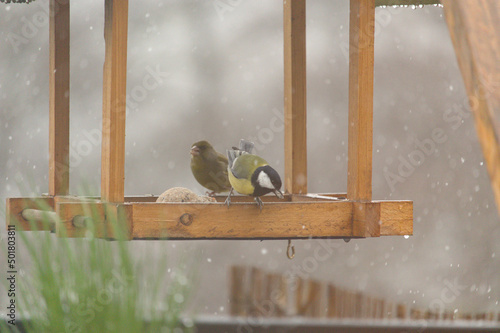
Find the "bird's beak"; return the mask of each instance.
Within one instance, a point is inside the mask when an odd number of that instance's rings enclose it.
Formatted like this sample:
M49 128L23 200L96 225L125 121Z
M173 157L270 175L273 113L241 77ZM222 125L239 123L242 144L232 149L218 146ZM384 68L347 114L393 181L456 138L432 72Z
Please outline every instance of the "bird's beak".
M279 190L275 190L273 191L276 196L281 199L285 198L284 197L281 191Z
M191 150L190 151L191 155L194 156L198 156L200 153L200 149L196 146L192 146Z

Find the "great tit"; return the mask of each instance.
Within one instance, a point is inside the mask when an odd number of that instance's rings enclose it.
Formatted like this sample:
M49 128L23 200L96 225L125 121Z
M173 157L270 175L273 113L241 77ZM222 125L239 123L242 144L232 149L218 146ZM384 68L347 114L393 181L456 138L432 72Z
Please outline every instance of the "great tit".
M211 191L210 195L221 192L226 192L230 190L231 186L228 179L228 159L222 154L217 152L209 142L203 140L193 144L190 151L191 155L191 163L190 163L192 172L196 180L204 187Z
M268 193L273 192L278 198L283 198L283 194L280 190L282 183L279 174L262 158L251 153L254 146L254 143L241 139L239 148L234 147L230 150L227 150L228 164L228 169L229 181L232 187L225 203L229 206L231 201L231 197L233 189L241 194L253 196L260 209L262 209L263 203L259 197Z

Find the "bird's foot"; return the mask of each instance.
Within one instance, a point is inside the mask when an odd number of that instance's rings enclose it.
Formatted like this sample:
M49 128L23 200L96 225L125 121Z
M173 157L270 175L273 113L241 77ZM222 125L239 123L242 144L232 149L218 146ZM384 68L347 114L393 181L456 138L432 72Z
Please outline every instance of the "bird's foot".
M262 212L263 205L264 207L264 204L260 198L261 197L255 197L254 199L259 207Z
M228 195L228 196L225 201L224 204L228 206L228 209L231 203L231 196L233 192L233 188L232 187Z

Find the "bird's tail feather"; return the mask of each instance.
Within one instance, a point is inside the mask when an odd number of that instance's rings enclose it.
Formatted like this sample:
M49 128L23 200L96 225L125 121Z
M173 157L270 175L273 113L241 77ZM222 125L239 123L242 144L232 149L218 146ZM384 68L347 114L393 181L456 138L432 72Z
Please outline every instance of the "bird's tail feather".
M233 163L236 158L244 154L250 154L252 151L254 147L254 143L243 139L241 139L239 144L239 148L233 146L231 150L226 150L227 155L228 159L228 164L229 168L232 168Z
M250 141L243 139L241 139L239 145L239 149L248 153L251 154L254 147L254 143Z
M232 168L234 160L238 157L244 154L247 154L247 152L236 149L237 150L233 149L229 150L226 150L228 161L228 167L231 168Z

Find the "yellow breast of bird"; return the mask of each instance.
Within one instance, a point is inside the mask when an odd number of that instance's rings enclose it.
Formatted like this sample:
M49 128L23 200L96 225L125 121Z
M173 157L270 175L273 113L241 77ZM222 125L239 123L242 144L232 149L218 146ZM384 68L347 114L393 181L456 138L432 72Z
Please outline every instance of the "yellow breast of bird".
M254 191L254 187L252 185L250 180L246 179L240 179L236 178L230 170L229 170L228 174L229 180L232 186L238 193L246 195L252 195Z

